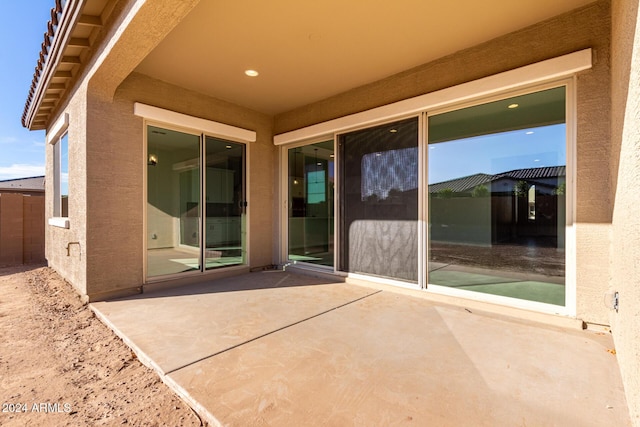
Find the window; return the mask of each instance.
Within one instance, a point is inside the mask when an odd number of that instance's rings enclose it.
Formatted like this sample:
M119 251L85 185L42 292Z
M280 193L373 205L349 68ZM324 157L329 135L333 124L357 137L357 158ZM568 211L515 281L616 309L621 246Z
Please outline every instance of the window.
M68 177L69 173L68 160L68 133L65 132L54 145L54 217L68 217L68 198L69 194L68 187Z
M68 217L68 198L69 194L68 187L68 177L69 173L68 162L68 133L65 133L62 137L57 145L59 146L57 150L58 154L59 168L59 173L57 177L58 184L56 188L56 197L59 197L60 209L60 215L56 216Z
M48 223L51 225L69 229L69 188L68 184L69 170L69 139L67 131L69 122L68 115L64 112L48 131L47 136L47 142L52 145L52 149L53 171L52 175L53 189L53 217L48 219Z

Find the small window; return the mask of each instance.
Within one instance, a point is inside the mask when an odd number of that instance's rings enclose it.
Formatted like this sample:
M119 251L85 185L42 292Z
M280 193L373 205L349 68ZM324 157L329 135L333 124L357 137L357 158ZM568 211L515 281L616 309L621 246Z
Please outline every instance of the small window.
M54 144L54 217L68 217L68 203L69 199L68 182L69 169L68 158L68 133L64 133Z

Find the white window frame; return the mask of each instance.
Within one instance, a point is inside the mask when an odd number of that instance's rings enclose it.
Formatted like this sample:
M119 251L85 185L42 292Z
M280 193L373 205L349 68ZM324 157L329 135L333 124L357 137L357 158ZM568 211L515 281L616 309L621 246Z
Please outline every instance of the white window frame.
M69 212L66 217L62 217L62 202L61 185L62 181L61 160L61 146L60 142L64 136L68 137L69 117L68 113L63 113L53 125L46 136L47 143L52 145L53 165L53 216L48 219L48 224L53 226L67 229L70 228ZM68 158L69 154L67 151L67 165L69 166ZM67 150L70 147L67 145Z

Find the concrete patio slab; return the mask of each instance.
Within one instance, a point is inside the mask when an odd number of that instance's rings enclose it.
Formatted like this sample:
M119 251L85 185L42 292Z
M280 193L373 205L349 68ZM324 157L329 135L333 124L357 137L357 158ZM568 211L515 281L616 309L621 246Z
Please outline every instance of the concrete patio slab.
M610 335L556 327L434 303L421 298L349 284L331 283L303 275L287 273L255 273L222 281L116 301L92 304L96 313L123 336L142 357L154 360L153 366L164 366L163 379L213 425L297 425L325 425L542 426L630 426L630 421ZM183 354L178 359L169 353Z
M332 283L308 276L292 275L288 273L264 273L217 280L214 284L206 283L170 290L149 293L110 302L100 302L92 304L94 311L131 346L141 353L144 362L164 374L174 371L202 359L257 338L263 335L304 320L376 292L375 290L350 286L343 283Z

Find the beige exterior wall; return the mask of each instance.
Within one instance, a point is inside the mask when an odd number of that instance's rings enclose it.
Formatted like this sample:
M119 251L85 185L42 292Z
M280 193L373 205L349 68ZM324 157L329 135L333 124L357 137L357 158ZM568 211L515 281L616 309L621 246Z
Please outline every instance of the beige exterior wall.
M69 198L68 211L70 227L66 229L47 224L45 226L45 255L49 265L55 269L82 294L86 294L86 279L87 233L86 222L87 218L86 197L86 85L82 85L77 90L61 112L59 116L65 113L69 115L68 137L69 163ZM46 165L45 200L45 220L53 217L54 177L53 163L54 147L51 143L46 145ZM67 245L73 242L79 242L70 246L67 253Z
M249 215L249 261L251 267L268 265L273 262L274 218L273 178L276 149L273 145L272 121L270 117L135 73L127 78L118 89L113 101L103 100L98 96L89 97L87 108L88 115L87 132L87 249L87 293L92 300L106 297L113 293L136 292L143 282L144 241L146 234L144 212L144 169L146 165L144 138L144 119L133 114L134 103L138 102L185 114L256 131L258 141L247 144L247 164Z
M612 39L612 66L612 148L615 161L612 169L614 201L611 248L611 291L618 291L620 295L619 312L611 311L611 323L628 404L633 425L640 426L640 217L639 213L640 197L637 192L640 187L640 18L638 14L639 0L614 0L612 4L613 34Z
M608 313L602 302L608 279L608 245L611 216L610 183L608 172L610 168L609 126L610 102L609 90L610 84L610 4L607 0L597 2L576 11L563 15L385 79L292 111L275 116L274 130L277 134L452 86L587 48L593 48L594 62L592 69L579 74L577 78L577 209L576 238L577 242L577 316L587 322L608 324Z

